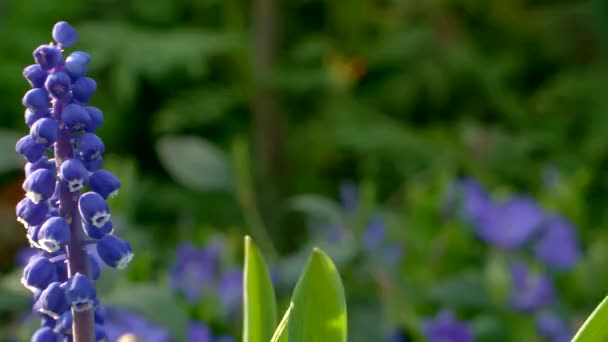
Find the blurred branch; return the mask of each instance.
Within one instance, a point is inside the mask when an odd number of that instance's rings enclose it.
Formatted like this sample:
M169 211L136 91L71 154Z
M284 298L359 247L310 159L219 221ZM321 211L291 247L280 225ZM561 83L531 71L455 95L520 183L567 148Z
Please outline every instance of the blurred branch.
M271 231L275 231L276 221L276 208L281 192L283 178L282 173L284 164L283 155L283 142L281 128L281 118L277 106L276 95L267 82L275 60L277 35L276 24L276 5L274 0L255 0L253 8L253 22L254 40L253 67L254 87L252 107L256 165L256 175L257 195L263 219Z

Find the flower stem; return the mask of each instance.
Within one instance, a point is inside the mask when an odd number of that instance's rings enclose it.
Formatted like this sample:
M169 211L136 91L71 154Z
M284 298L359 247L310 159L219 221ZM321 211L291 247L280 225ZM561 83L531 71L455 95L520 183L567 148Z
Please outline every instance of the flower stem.
M59 208L60 214L63 217L70 223L70 229L71 237L67 247L68 273L70 277L78 273L89 276L88 261L88 255L82 243L84 241L81 226L81 220L78 208L78 202L79 194L70 192L66 184L62 182L60 190ZM94 329L94 310L91 309L78 312L72 309L73 321L72 329L74 342L95 342ZM59 138L55 145L55 160L58 168L64 161L73 157L73 149L71 139L71 135L67 128L60 126ZM53 104L53 115L61 124L61 115L64 104L62 101L55 100Z

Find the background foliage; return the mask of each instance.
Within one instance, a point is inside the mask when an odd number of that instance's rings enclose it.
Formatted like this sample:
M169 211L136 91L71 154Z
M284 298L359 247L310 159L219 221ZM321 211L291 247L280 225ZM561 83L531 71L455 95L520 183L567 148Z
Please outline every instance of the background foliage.
M537 338L532 317L509 310L501 298L504 256L480 242L461 222L444 216L444 196L452 181L464 175L479 179L496 197L526 192L546 209L566 216L576 226L584 257L574 270L556 276L563 313L575 328L606 293L608 253L608 175L608 98L605 93L608 85L608 6L601 0L571 1L373 0L345 1L297 0L276 2L276 52L272 68L259 79L259 66L252 62L262 46L253 38L258 2L205 0L102 0L82 1L0 0L0 193L0 329L2 337L18 334L29 299L19 286L14 254L26 244L23 230L15 224L13 208L21 196L21 161L14 151L14 142L25 133L20 99L27 86L20 71L31 62L31 48L50 41L49 28L58 20L67 20L80 31L78 48L92 54L91 72L100 86L92 104L104 110L107 123L99 130L109 152L107 166L121 178L124 187L111 209L127 239L133 242L136 258L126 274L111 273L101 283L103 301L150 315L146 318L170 331L177 340L184 340L188 319L208 322L215 332L240 336L239 316L225 316L207 302L189 306L170 289L167 272L176 257L176 245L187 240L198 246L215 239L223 241L222 268L241 266L243 234L251 234L276 269L278 294L287 299L312 244L322 245L340 269L348 297L350 339L355 342L383 340L398 327L414 338L420 338L420 320L448 307L470 323L478 341L519 341ZM387 240L402 247L402 257L390 268L381 251L372 253L362 248L368 221L379 214L387 222ZM358 188L355 210L338 201L340 184L349 179ZM331 239L332 227L342 227L340 243ZM271 105L258 110L260 98L270 99Z

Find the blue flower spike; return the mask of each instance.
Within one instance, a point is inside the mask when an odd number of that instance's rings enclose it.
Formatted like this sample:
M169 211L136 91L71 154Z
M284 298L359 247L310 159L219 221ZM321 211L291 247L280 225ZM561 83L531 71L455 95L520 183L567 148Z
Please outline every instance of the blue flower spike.
M69 104L63 109L62 116L62 122L70 131L75 132L80 132L86 129L86 128L90 123L90 118L86 109L82 106L78 104Z
M35 310L39 312L48 315L54 319L58 319L69 307L66 294L66 290L61 285L59 282L53 282L47 286L47 287L40 295L34 306Z
M101 195L105 199L112 198L116 196L120 188L120 181L115 175L110 172L106 170L99 170L94 172L90 175L89 184L92 190L96 192Z
M39 64L34 64L27 67L23 69L23 75L30 84L32 88L43 88L48 74Z
M68 23L64 21L60 21L53 26L52 32L52 36L54 40L64 48L70 47L77 41L78 37L77 31Z
M64 247L70 241L70 228L67 220L62 217L51 217L42 225L37 235L37 242L40 248L50 253L52 253Z
M49 210L47 202L42 201L38 203L34 203L33 201L28 198L23 198L17 205L16 209L17 221L23 224L27 227L39 225L43 223Z
M98 136L93 133L84 133L76 138L76 143L78 147L79 154L82 160L88 160L86 161L94 160L100 157L105 151L105 147L102 141Z
M94 309L97 302L97 296L96 291L92 282L88 277L80 273L76 273L73 277L69 279L66 292L67 298L72 309L78 312Z
M59 174L62 180L67 183L70 192L75 192L81 190L84 186L88 184L89 180L89 173L88 171L80 160L75 158L73 158L63 162L59 169Z
M56 120L49 118L41 118L32 125L30 129L30 134L38 143L46 148L50 147L57 140L59 131L59 127Z
M113 228L107 199L117 194L121 182L110 172L103 169L104 142L95 133L104 122L104 116L99 108L86 106L97 89L96 80L86 76L91 57L84 51L65 52L67 58L63 59L64 49L71 47L78 39L78 32L68 22L60 21L52 28L52 37L55 42L37 47L33 53L35 64L23 68L23 76L32 88L21 99L25 108L24 121L29 128L29 134L16 143L15 150L27 160L24 170L26 178L22 186L27 196L16 205L17 220L25 225L31 246L38 250L36 255L28 260L21 279L22 284L34 293L34 311L42 317L41 328L32 335L31 341L44 342L72 341L72 331L86 340L108 341L103 325L104 319L94 310L99 304L93 282L101 275L101 261L117 268L125 268L133 256L129 243L113 236ZM97 244L97 253L77 247ZM86 316L95 313L95 324ZM92 191L81 194L89 184ZM80 222L82 228L74 226Z
M45 289L48 285L56 280L57 276L54 264L44 257L32 257L29 261L25 268L21 279L21 283L32 292L41 291Z
M90 224L98 228L102 228L111 218L108 205L101 195L95 192L87 192L80 197L78 206L83 220L85 223Z
M57 99L64 99L69 95L72 88L71 78L67 73L63 72L56 72L48 76L44 85L49 94L53 97Z
M97 83L92 78L86 77L81 77L76 80L73 86L73 95L75 99L83 103L88 103L93 95L97 88Z
M22 138L16 143L15 150L25 158L28 162L33 163L37 161L44 156L46 148L38 142L31 136L29 135Z
M48 200L53 194L55 189L55 175L53 171L46 169L38 169L30 174L25 180L22 187L25 192L26 190L26 195L34 204L38 204L40 202L44 200Z
M97 245L97 251L100 257L108 266L120 269L126 268L133 257L132 249L129 243L112 235L107 235L100 239Z
M39 329L32 335L31 342L59 342L59 336L49 327L43 327Z
M62 54L60 49L53 45L41 45L33 52L33 56L36 63L40 65L43 70L49 70L56 67L60 62L62 58Z

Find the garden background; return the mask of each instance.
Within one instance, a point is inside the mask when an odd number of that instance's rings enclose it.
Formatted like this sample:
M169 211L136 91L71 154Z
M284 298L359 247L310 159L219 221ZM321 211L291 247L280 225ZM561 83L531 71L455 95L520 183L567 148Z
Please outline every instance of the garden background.
M0 287L0 341L25 341L34 323L28 317L31 295L19 284L20 266L27 256L25 232L15 220L14 205L22 198L23 162L14 150L15 142L27 132L20 98L28 87L21 70L32 62L31 49L50 40L50 27L59 20L69 21L80 33L76 48L91 53L90 73L99 85L92 104L104 110L105 122L99 132L106 145L106 167L122 179L121 194L110 203L116 228L133 246L136 258L125 272L106 271L99 284L101 300L114 320L116 334L135 333L141 341L185 341L192 328L240 339L242 239L248 233L257 241L271 266L282 310L311 246L319 245L334 259L342 275L348 299L349 341L432 341L431 326L458 325L479 341L565 341L604 296L608 287L608 95L608 2L602 1L357 0L353 1L309 0L127 0L0 0Z

